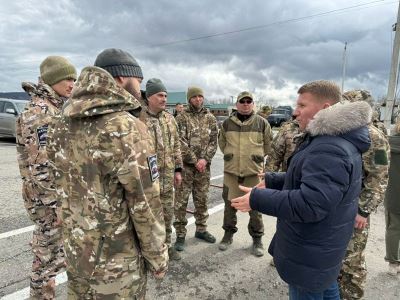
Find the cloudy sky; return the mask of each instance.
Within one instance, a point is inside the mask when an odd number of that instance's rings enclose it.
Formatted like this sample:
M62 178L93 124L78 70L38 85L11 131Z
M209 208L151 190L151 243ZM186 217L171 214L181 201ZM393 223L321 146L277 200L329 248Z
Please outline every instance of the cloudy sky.
M137 59L143 70L144 82L153 76L162 79L169 91L185 91L188 85L197 85L203 87L209 100L228 99L243 90L251 90L261 101L293 104L296 98L296 91L303 83L318 79L334 80L341 86L344 43L348 42L345 89L361 88L370 90L375 97L385 96L387 89L394 35L392 28L397 19L398 0L344 0L324 1L316 0L212 0L195 1L159 0L134 1L122 0L59 0L55 1L35 0L0 1L0 35L1 39L0 56L0 91L20 91L20 81L37 81L40 63L47 55L61 55L67 57L80 71L84 66L92 65L98 53L104 49L113 47L127 50Z

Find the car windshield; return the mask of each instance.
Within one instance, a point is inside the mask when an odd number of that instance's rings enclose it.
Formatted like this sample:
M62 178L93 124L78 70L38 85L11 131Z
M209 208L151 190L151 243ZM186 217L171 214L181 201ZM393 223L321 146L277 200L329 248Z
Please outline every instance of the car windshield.
M25 107L28 102L15 102L16 106L17 106L19 111L21 112L23 111Z
M284 115L289 113L285 110L273 110L273 114L283 114Z

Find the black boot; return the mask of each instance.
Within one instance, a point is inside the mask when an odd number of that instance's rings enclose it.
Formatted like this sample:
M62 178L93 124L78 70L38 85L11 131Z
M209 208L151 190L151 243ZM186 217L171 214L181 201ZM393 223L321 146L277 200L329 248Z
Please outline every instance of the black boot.
M264 248L261 239L261 237L254 237L253 240L253 247L252 251L255 256L260 257L264 255Z
M228 231L225 231L224 235L219 245L219 250L223 251L227 250L228 247L232 244L233 240L233 233Z

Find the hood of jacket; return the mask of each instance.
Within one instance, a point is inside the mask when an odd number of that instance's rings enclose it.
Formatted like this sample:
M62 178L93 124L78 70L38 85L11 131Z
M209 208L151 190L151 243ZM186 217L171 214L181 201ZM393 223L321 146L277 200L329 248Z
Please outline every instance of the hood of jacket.
M60 109L65 101L68 99L64 97L60 97L50 86L46 84L41 80L39 80L38 84L36 84L29 82L22 82L21 84L24 91L30 95L33 102L37 101L36 100L36 97L40 99L45 99L49 101L55 106Z
M362 153L368 150L370 143L368 130L365 126L371 122L372 114L372 110L369 104L363 101L353 102L340 102L325 109L319 111L310 122L305 131L312 136L323 135L340 136L354 144Z
M71 97L64 105L62 114L67 117L74 118L82 118L91 116L107 114L120 111L136 111L141 109L140 102L134 96L118 85L112 76L108 72L101 68L90 66L83 69L76 83Z

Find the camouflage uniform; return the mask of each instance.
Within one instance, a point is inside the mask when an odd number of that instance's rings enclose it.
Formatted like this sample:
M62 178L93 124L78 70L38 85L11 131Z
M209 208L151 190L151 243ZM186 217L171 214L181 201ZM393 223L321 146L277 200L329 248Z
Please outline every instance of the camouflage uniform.
M166 272L168 256L165 241L165 230L159 189L157 161L153 143L144 123L132 115L140 106L139 102L125 90L118 86L109 73L103 69L95 67L86 67L82 71L70 100L64 105L61 118L49 136L49 158L55 163L57 192L62 202L63 235L67 265L69 299L141 299L145 298L146 274L148 269L154 272Z
M371 143L369 150L362 155L363 163L363 185L359 200L358 214L367 219L368 225L363 229L354 228L353 236L349 243L341 271L339 277L339 285L342 299L359 299L363 297L367 273L365 258L365 250L369 232L369 215L376 210L379 204L383 201L388 179L388 160L389 144L384 134L371 124L368 126ZM353 94L358 91L344 93L344 99L355 100L363 100L361 93Z
M181 140L181 149L183 162L184 166L182 172L182 185L176 189L175 210L175 219L174 226L176 231L177 237L185 237L187 231L185 227L187 226L186 210L190 193L192 192L195 209L194 214L196 221L196 231L201 232L205 232L207 227L206 222L208 218L208 214L207 205L210 180L210 167L211 161L217 150L217 125L216 118L204 107L198 112L190 103L189 106L185 111L178 115L176 119ZM202 174L196 169L195 164L200 159L204 159L208 162L205 170Z
M272 110L273 109L269 106L266 105L262 106L260 110L257 113L257 114L266 119L267 119L270 114L271 114Z
M238 119L236 111L230 117L223 122L218 138L218 143L221 150L224 155L224 179L223 192L222 196L225 203L224 213L223 228L226 232L234 233L238 230L236 226L237 222L236 209L231 206L231 199L245 195L238 187L239 184L249 187L257 185L260 181L258 174L264 172L264 158L270 151L272 136L272 132L269 123L263 118L257 114L252 114L248 119L243 122ZM254 238L260 238L264 233L264 227L261 213L252 210L249 212L250 218L248 228L249 234Z
M38 84L22 83L23 88L31 95L31 101L16 121L16 140L19 166L22 179L22 193L25 207L31 219L35 224L31 245L34 256L30 285L30 294L32 298L41 299L54 299L55 295L54 282L56 275L64 270L64 254L62 244L61 229L57 221L57 201L53 177L46 150L47 134L48 128L56 115L59 114L63 101L52 88L43 82Z
M372 122L374 126L380 130L387 136L388 133L386 128L383 122L380 121L379 118L378 112L374 111L373 113L373 117Z
M303 134L299 132L299 127L296 121L290 121L283 124L274 138L272 144L272 150L268 158L267 163L267 170L275 172L279 171L286 172L287 168L287 163L288 159L292 154L296 148L298 143L295 137Z
M171 244L172 222L174 215L174 179L175 171L182 171L182 161L178 131L176 122L174 118L169 112L163 111L155 115L150 112L147 107L144 107L141 113L140 119L146 124L155 143L157 156L157 160L160 176L160 196L163 207L164 218L166 230L166 243L170 248Z

